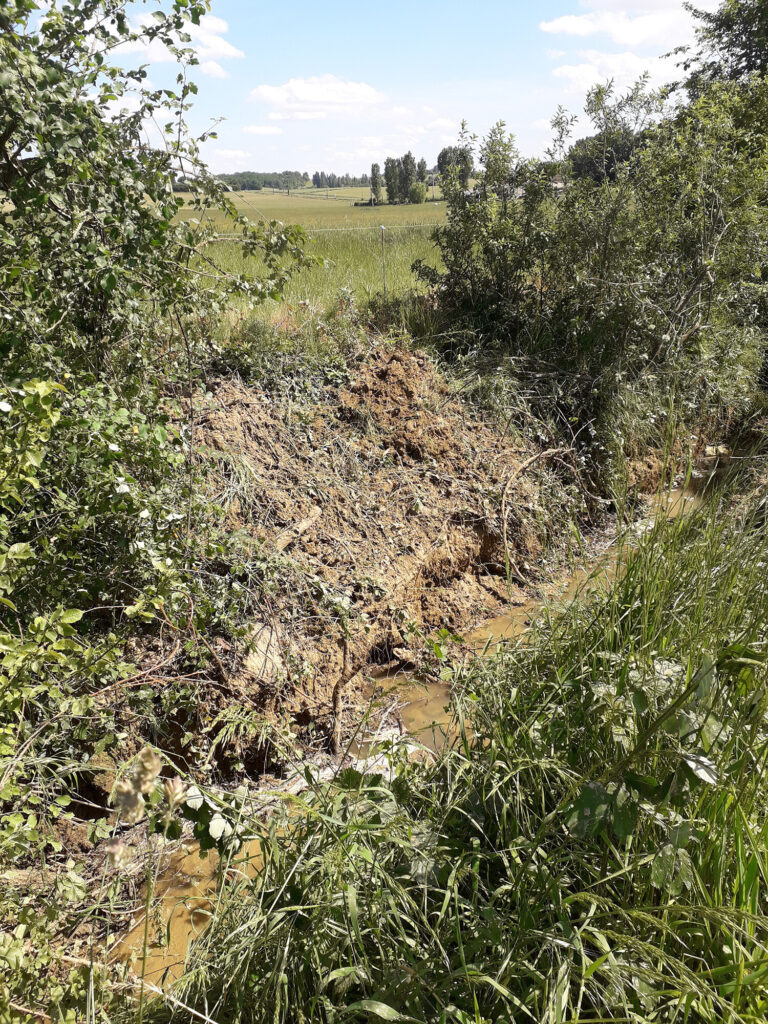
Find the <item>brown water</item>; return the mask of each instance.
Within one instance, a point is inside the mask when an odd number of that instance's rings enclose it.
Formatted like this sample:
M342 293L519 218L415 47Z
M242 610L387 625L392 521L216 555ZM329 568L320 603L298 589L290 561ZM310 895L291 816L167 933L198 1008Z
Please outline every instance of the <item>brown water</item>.
M204 931L215 909L217 882L222 869L216 852L202 857L195 843L170 855L167 866L161 866L155 890L156 900L150 913L149 937L144 974L150 993L163 987L183 974L189 943ZM606 587L617 575L622 547L613 544L589 564L579 568L564 580L560 588L553 588L546 599L535 598L510 608L507 612L488 621L465 638L468 653L482 656L521 636L546 606L556 611L584 591ZM374 679L375 687L395 691L403 704L400 713L407 733L435 751L444 743L449 727L449 686L439 682L420 683L412 673L382 671ZM694 489L674 489L658 497L649 512L648 522L663 514L671 519L698 506L702 500ZM112 955L119 960L133 959L136 974L141 974L145 926L142 913L131 929L117 945ZM242 872L251 878L263 865L258 840L245 845L234 864L226 866L227 873ZM365 741L352 751L359 756L367 756L374 744Z
M183 974L190 943L204 932L215 910L217 882L222 869L232 879L238 873L252 877L262 868L263 862L259 841L253 840L243 846L236 860L222 868L218 853L211 851L206 855L200 853L197 843L192 841L170 855L166 865L158 864L155 898L150 912L146 960L142 974L151 994L153 988L163 988ZM135 973L141 977L145 929L145 917L142 911L129 931L115 947L113 958L120 961L133 960Z

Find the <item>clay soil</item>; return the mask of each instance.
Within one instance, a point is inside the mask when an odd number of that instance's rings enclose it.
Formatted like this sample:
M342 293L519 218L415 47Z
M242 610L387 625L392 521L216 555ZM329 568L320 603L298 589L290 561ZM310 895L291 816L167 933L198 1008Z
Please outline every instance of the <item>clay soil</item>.
M441 627L458 634L497 613L520 593L508 587L501 515L504 504L509 554L517 561L533 561L540 554L541 536L524 510L536 505L539 470L514 476L535 449L517 446L455 397L428 355L382 344L355 362L348 384L328 389L320 404L299 407L228 379L212 387L198 420L199 448L211 471L212 489L226 510L227 528L242 531L294 581L288 589L280 585L252 625L249 645L228 681L229 687L257 703L267 717L300 725L324 723L328 736L343 699L346 724L354 724L353 708L368 668L401 660L419 662L427 649L425 640ZM515 482L501 500L511 476Z

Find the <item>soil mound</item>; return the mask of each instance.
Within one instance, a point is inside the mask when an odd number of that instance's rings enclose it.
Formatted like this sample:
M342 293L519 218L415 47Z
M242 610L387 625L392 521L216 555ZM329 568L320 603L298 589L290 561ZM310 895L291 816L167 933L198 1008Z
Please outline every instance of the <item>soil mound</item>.
M418 662L425 649L424 638L440 626L459 633L497 612L509 599L500 517L505 483L532 451L512 447L497 429L461 404L427 355L382 345L355 364L348 385L330 389L321 405L299 407L227 379L214 388L199 415L202 454L211 462L218 500L224 505L231 527L245 529L283 566L291 565L295 586L277 588L278 594L254 628L256 656L244 663L237 679L270 715L286 715L294 722L332 722L342 689L347 701L354 698L358 674L366 665L406 658ZM507 542L517 558L535 559L541 542L517 507L531 503L535 489L529 478L520 477L506 498ZM266 626L271 644L268 658L263 651ZM275 665L279 665L280 685L275 685Z

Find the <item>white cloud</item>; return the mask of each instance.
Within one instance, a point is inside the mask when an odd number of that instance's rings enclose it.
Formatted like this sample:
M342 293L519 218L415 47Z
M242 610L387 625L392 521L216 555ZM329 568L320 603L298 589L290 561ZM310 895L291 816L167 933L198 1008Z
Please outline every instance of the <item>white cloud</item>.
M226 71L218 61L243 58L246 54L223 37L230 31L226 21L213 15L203 15L199 25L188 24L186 31L191 38L191 42L184 44L178 41L179 46L186 46L192 48L200 62L199 70L210 77L221 78L229 77ZM139 40L119 45L117 52L137 55L144 63L162 63L175 62L176 58L163 43L156 39L149 43ZM153 23L152 15L144 14L138 18L135 28L147 27Z
M241 163L244 160L250 159L251 155L249 152L238 149L215 149L214 151L215 155L225 160Z
M580 0L581 13L568 14L540 24L541 31L551 35L566 36L583 41L598 36L622 49L615 51L593 48L571 52L569 58L552 69L552 76L564 83L568 94L583 93L596 84L612 79L618 90L626 89L647 71L651 87L657 87L679 77L678 56L664 56L678 46L690 43L694 39L695 21L685 9L682 0ZM715 9L720 0L698 0L698 6L710 10ZM564 51L550 51L549 55L560 61L567 56Z
M633 45L641 46L655 44L671 48L685 35L689 20L685 12L679 9L641 14L633 17L625 12L597 11L580 15L567 15L548 22L542 22L540 28L547 33L586 37L600 34L608 36L612 42L622 46Z
M274 111L268 113L268 119L275 121L300 120L300 121L319 120L325 119L327 113L323 111L296 111L289 113Z
M243 127L243 133L263 136L276 135L282 135L283 131L281 128L275 125L247 125Z
M387 98L371 86L363 82L344 81L333 74L302 78L294 78L281 85L262 84L251 91L251 98L262 101L275 108L269 116L275 120L308 120L354 116L383 102Z
M229 32L228 23L220 18L209 14L202 17L199 25L189 25L187 31L192 39L192 44L199 57L206 60L241 58L245 56L244 52L239 49L223 37Z
M199 68L202 73L215 78L225 79L230 77L229 73L216 61L207 60L200 63Z
M589 0L583 5L589 9L586 13L565 15L552 20L540 22L540 29L546 33L574 36L584 38L595 35L604 35L617 45L634 47L653 46L669 50L692 39L694 24L690 14L685 10L682 3L674 0L622 0ZM711 10L717 6L717 0L704 0L702 6Z
M447 118L439 117L433 120L426 125L426 129L429 131L446 131L455 132L459 129L457 123Z
M564 64L557 67L552 72L553 76L566 82L568 93L583 93L594 85L611 79L619 91L633 84L645 72L651 70L653 81L662 81L669 78L669 74L665 75L662 68L667 66L666 62L650 59L628 51L617 53L607 53L595 50L579 51L579 63Z

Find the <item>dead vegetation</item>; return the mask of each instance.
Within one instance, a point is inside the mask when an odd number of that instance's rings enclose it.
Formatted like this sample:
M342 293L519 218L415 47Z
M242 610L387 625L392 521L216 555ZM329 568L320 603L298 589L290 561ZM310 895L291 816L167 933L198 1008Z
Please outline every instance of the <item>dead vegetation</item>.
M519 565L534 563L543 549L546 517L537 482L546 473L544 461L528 473L521 472L538 457L535 446L521 447L457 398L426 353L380 344L353 362L349 384L328 389L322 402L302 407L227 378L212 386L198 417L200 454L207 464L213 497L226 509L227 529L242 531L269 556L291 560L295 585L264 602L260 619L252 624L249 654L227 681L233 692L256 704L267 720L312 726L338 747L342 703L353 704L362 684L361 671L367 666L424 658L424 638L442 626L457 634L499 611L518 592L510 585L505 545Z

